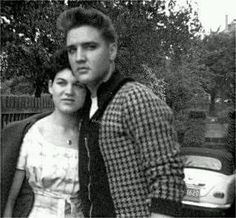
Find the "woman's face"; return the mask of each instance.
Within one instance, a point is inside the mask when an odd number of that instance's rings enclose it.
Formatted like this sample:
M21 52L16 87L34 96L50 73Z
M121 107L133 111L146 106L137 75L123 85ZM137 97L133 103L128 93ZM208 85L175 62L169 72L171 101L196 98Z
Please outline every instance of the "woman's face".
M71 71L71 70L66 68L58 72L55 77L53 81L49 80L49 92L52 96L55 107L55 110L57 110L64 113L73 113L77 111L83 106L85 100L86 94L86 90L84 86L74 77Z

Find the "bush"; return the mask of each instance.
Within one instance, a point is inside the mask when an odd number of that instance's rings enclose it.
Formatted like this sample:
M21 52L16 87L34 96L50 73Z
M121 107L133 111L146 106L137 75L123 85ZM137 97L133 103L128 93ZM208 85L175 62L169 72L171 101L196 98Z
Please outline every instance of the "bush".
M226 140L226 148L233 156L235 159L235 147L236 143L235 132L236 128L234 127L236 127L235 118L235 110L231 112L230 111L228 115L229 121L229 123L227 131ZM235 164L235 161L234 162Z
M205 123L206 115L204 111L190 111L189 114L189 118L187 122L186 123L186 129L183 140L183 146L200 147L201 147L204 145L205 139L205 129L206 131Z
M175 114L175 120L174 124L176 132L177 132L178 140L179 144L183 144L184 135L186 131L186 125L188 118L188 113L186 111L182 110L179 113Z

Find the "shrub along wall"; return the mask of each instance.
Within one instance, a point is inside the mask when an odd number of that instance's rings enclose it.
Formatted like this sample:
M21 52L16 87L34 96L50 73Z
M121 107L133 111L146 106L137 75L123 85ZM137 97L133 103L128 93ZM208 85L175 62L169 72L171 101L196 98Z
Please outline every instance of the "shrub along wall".
M227 151L228 151L233 155L235 167L236 167L235 155L236 151L235 153L236 147L235 148L236 144L236 130L235 132L236 128L236 122L235 115L236 111L235 110L230 112L229 112L228 116L229 122L228 131L227 129L226 143L226 147Z

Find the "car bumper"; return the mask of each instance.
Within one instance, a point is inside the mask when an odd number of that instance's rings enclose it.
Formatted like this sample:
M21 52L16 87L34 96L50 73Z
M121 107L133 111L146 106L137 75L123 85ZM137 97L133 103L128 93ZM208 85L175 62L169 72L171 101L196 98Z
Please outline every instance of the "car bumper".
M199 202L183 201L182 200L182 204L185 205L200 207L205 208L220 209L225 210L223 209L227 209L231 207L231 204L218 205L216 204L211 203Z

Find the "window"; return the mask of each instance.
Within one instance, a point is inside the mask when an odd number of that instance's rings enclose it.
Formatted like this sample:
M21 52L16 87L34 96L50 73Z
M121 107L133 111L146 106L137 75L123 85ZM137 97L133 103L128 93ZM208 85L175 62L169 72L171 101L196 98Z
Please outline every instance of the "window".
M208 169L220 171L222 167L222 166L221 162L217 159L216 158L200 156L190 155L186 155L182 158L184 158L184 163L185 167L192 167Z

